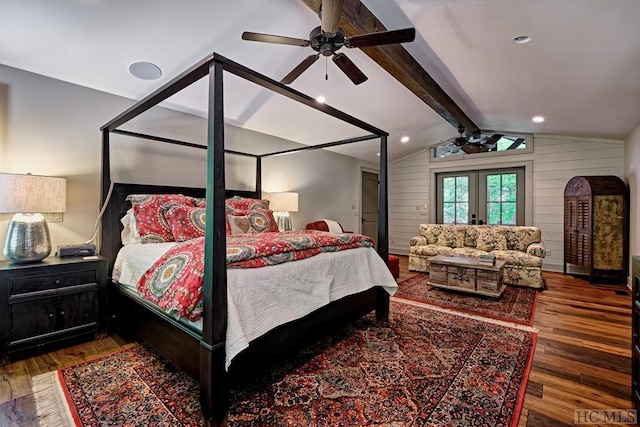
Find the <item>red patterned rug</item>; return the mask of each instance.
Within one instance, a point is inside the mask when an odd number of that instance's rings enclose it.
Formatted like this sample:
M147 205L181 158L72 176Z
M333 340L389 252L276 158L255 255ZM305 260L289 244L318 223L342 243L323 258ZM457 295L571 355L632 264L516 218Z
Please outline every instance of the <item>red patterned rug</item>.
M500 298L488 297L466 293L439 289L428 284L429 275L425 273L419 273L399 283L399 288L394 297L415 301L470 314L531 326L533 323L538 291L532 288L507 286Z
M443 425L516 426L518 422L536 340L534 333L392 301L390 322L382 322L369 315L334 335L292 356L281 364L249 382L235 382L232 387L229 426L362 426L371 425L406 426ZM34 378L34 392L42 421L55 414L66 418L66 425L171 426L200 425L197 383L145 346L139 345L92 361ZM66 402L66 408L55 407Z

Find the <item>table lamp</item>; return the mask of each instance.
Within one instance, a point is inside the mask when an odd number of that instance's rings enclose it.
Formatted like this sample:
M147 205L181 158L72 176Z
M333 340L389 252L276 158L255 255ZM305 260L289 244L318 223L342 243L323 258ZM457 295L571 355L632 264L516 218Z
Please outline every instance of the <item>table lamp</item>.
M51 241L47 223L41 212L50 213L58 213L65 212L66 202L66 182L65 178L31 175L0 173L0 213L15 213L8 225L3 247L3 256L12 263L24 263L39 262L48 256L51 251Z
M292 230L292 225L289 212L298 212L298 193L292 192L279 192L277 193L271 193L269 196L270 206L269 204L270 209L276 212L279 231L288 231Z

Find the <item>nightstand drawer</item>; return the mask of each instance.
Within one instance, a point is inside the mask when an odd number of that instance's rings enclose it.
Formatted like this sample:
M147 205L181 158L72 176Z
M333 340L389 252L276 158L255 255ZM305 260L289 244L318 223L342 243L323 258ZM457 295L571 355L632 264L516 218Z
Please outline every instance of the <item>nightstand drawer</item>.
M89 283L96 283L96 270L79 270L79 271L64 273L58 273L51 275L31 276L12 280L10 294L13 295L58 288Z

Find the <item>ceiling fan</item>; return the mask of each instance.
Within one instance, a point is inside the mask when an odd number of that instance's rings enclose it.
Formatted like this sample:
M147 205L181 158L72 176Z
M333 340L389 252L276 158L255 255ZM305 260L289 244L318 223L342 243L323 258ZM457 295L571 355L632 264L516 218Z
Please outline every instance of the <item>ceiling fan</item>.
M503 136L502 134L485 135L481 135L477 137L471 137L469 138L464 135L466 128L458 127L459 137L450 138L446 142L453 144L455 146L452 151L453 154L461 150L467 154L477 153L490 151L491 149L495 148L496 144Z
M242 39L252 41L299 46L304 47L311 46L317 53L311 55L306 58L280 81L284 84L290 84L316 61L322 55L326 57L331 56L333 61L347 76L356 85L360 84L367 80L367 76L343 53L335 53L343 47L354 48L409 42L415 40L415 29L411 28L363 34L350 37L346 37L343 30L338 26L343 9L344 0L322 0L319 15L321 19L321 25L315 28L310 32L308 40L283 36L248 32L242 33Z

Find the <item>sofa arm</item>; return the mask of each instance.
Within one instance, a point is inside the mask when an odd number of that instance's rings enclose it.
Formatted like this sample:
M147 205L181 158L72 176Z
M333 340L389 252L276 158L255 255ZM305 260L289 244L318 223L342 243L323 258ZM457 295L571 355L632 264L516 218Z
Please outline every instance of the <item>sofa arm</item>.
M533 243L528 246L526 253L530 255L536 256L540 258L544 258L546 255L546 251L543 244L541 243Z
M422 236L415 236L410 239L410 246L422 246L427 245L427 241L426 237Z

